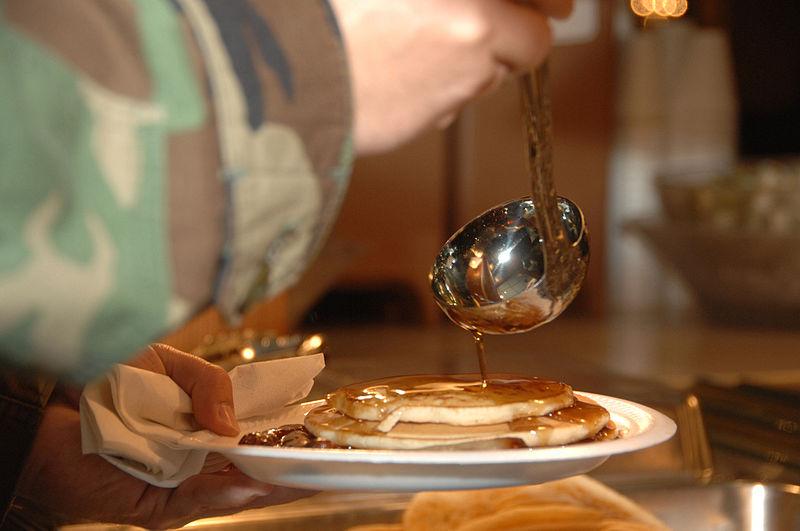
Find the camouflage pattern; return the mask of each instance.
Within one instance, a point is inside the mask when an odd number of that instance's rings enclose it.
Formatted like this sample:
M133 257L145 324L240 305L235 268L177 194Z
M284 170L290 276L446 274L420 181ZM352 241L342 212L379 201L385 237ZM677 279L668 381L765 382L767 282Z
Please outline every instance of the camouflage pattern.
M38 366L82 381L97 375L214 302L233 321L252 301L275 295L292 283L320 246L339 207L347 182L351 161L351 108L346 57L330 8L323 0L88 0L80 1L0 0L0 354L5 363Z

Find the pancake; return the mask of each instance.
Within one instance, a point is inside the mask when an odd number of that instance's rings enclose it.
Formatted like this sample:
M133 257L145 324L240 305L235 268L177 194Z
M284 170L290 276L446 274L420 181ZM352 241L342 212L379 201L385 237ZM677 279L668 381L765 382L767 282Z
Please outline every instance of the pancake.
M330 405L320 406L308 412L305 418L305 427L314 435L340 446L365 449L402 450L437 449L476 449L508 448L510 442L517 442L516 447L535 447L563 445L592 437L606 427L610 419L608 411L598 405L578 400L571 405L545 415L516 418L500 423L464 425L455 425L439 423L397 422L389 433L380 429L380 421L354 419Z
M495 489L429 492L417 493L408 505L403 515L400 529L407 531L477 531L506 529L545 530L579 530L586 529L608 531L668 531L667 526L652 514L625 496L588 476L582 475L537 485Z
M393 377L345 386L329 394L326 402L343 414L353 419L378 422L374 428L385 433L391 431L398 422L428 424L445 424L453 426L469 426L504 423L520 417L541 416L571 405L574 400L572 389L569 385L555 381L515 375L496 374L488 377L485 385L477 375L460 375L442 376L434 375Z

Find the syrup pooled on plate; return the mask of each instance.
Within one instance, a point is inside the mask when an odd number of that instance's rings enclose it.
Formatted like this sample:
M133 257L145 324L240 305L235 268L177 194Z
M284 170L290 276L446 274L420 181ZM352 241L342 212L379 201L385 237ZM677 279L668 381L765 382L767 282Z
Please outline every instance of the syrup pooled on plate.
M276 428L272 428L267 430L248 433L241 437L238 444L245 445L279 447L304 448L338 448L340 447L326 440L318 438L307 430L303 424L288 424Z

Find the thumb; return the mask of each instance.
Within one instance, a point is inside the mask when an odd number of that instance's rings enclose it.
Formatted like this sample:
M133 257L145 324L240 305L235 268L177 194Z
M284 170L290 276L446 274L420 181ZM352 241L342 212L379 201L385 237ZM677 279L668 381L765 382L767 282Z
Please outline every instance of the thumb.
M149 347L161 359L165 374L173 379L191 397L194 416L200 425L221 435L234 436L240 433L234 410L232 386L228 374L220 367L212 364L198 357L178 350L167 345L155 344Z

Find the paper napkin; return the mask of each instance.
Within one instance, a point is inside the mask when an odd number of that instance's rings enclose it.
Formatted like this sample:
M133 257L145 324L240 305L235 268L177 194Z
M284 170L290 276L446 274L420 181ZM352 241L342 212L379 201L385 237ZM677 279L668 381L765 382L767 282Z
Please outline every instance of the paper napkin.
M199 429L193 417L190 397L168 376L118 364L103 378L85 387L80 403L80 413L83 453L100 455L113 464L138 478L160 487L173 487L204 469L209 450L192 448L186 441L201 439L210 441L232 439ZM257 418L282 416L289 405L302 400L311 390L315 377L324 367L324 354L311 355L239 365L230 371L236 415L240 422Z

